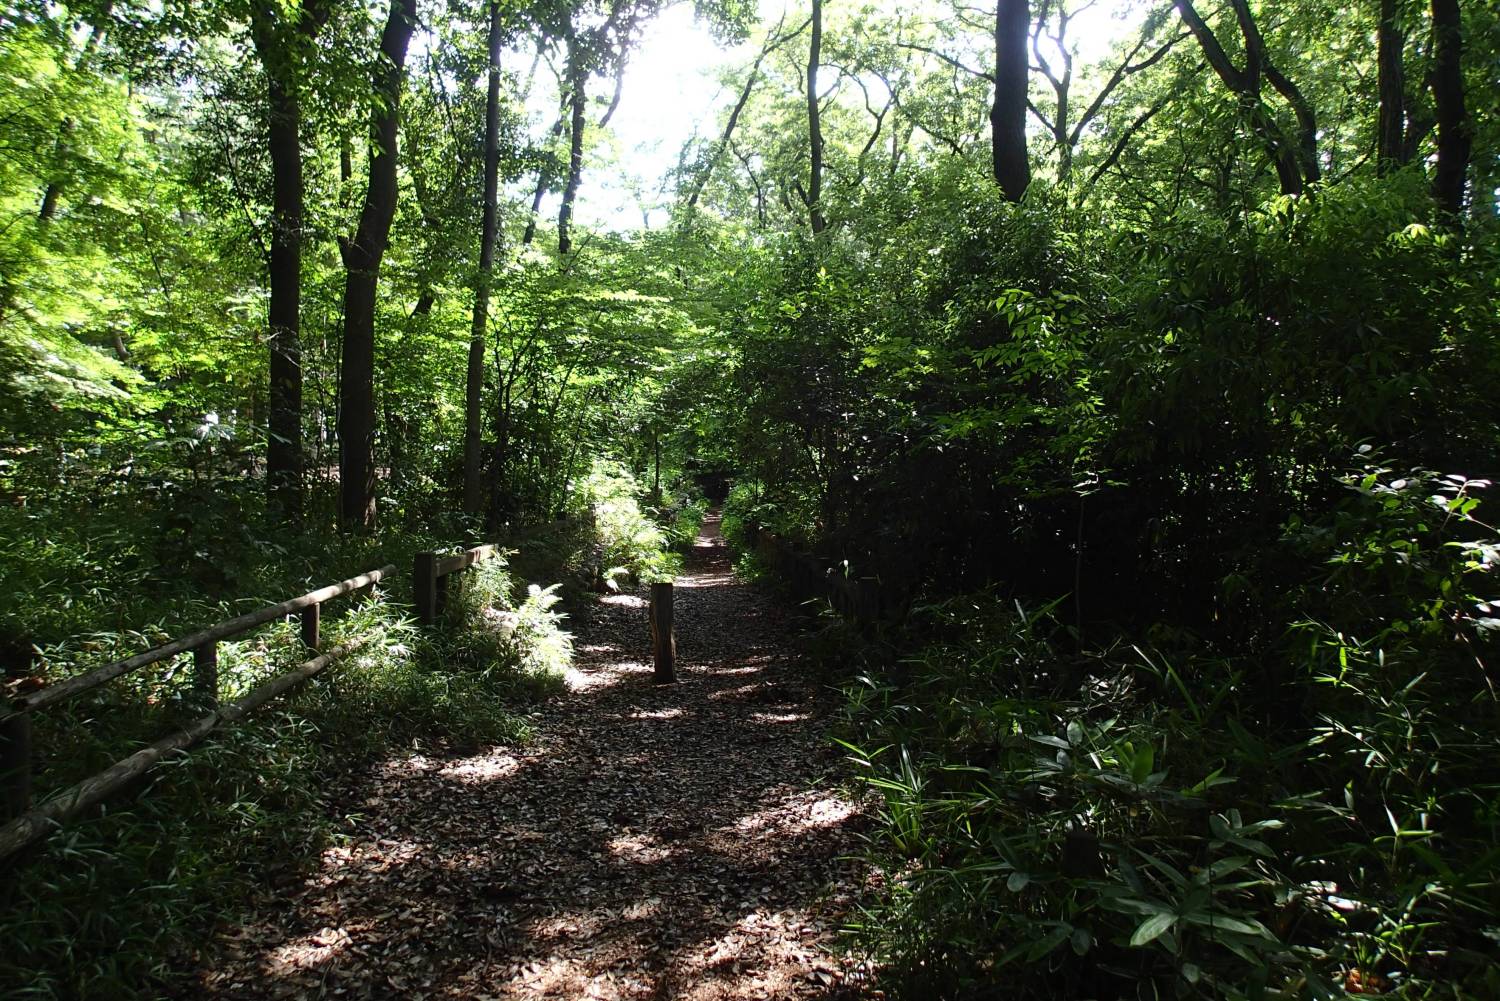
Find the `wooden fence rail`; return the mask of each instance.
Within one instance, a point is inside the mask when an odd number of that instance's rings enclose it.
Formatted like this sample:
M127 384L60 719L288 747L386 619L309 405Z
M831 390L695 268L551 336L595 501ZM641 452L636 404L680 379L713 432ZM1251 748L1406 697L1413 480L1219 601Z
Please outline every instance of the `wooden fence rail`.
M396 573L396 567L389 565L216 624L185 637L14 698L0 716L0 862L125 788L169 755L196 744L217 727L237 721L269 701L299 685L374 639L373 633L351 640L259 685L249 693L221 707L218 702L218 643L277 619L299 616L301 641L314 654L321 644L321 606L330 600L374 584ZM68 788L35 808L31 805L31 714L96 688L123 675L187 652L194 656L193 684L208 712L184 728L120 760L108 768ZM412 570L417 618L429 626L441 616L447 595L447 577L502 553L497 545L481 545L456 554L418 553Z
M394 564L379 569L219 623L206 629L129 658L123 659L19 697L12 703L12 712L0 719L3 723L18 714L34 711L66 700L123 675L188 651L194 651L195 667L206 662L217 668L216 644L220 641L241 634L266 623L295 614L302 614L302 638L309 648L316 649L319 642L319 606L326 601L371 585L394 573Z
M447 579L449 575L499 555L501 551L497 545L485 544L456 554L440 555L435 552L421 552L416 555L413 576L415 605L419 622L425 625L432 625L441 617L447 598Z
M59 825L76 818L132 783L168 755L196 744L220 725L238 720L272 699L301 684L341 658L367 644L374 637L366 635L301 664L298 668L265 682L246 695L211 712L178 731L117 762L107 769L78 783L0 827L0 861L42 838Z
M0 718L0 822L0 861L39 839L58 824L74 818L125 787L167 755L193 745L218 726L235 721L369 642L371 635L352 640L258 686L248 694L224 706L218 706L218 643L275 620L299 615L301 640L309 651L316 653L321 643L321 605L335 598L368 587L396 573L396 567L389 565L222 622L150 650L16 697ZM73 786L33 809L31 802L32 767L31 714L91 690L121 676L186 652L193 653L195 689L210 712L185 728L115 763L109 768Z
M751 535L757 553L765 564L801 598L826 598L835 611L861 625L869 625L899 610L895 596L878 578L866 576L856 577L846 576L837 565L796 548L774 532L760 527L753 527Z

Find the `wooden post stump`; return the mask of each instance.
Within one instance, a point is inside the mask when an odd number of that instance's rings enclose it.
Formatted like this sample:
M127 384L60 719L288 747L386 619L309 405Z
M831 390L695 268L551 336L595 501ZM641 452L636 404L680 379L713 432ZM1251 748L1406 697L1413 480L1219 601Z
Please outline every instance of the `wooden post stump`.
M304 645L308 650L316 651L320 643L320 604L313 604L301 612L301 638Z
M0 723L0 822L6 822L26 812L31 806L31 722L29 713L20 713Z
M218 657L217 644L212 642L193 649L194 673L194 688L210 707L218 704Z
M673 631L673 584L669 582L653 583L650 587L650 601L649 616L655 668L655 683L662 684L675 682L675 637Z
M432 552L419 552L415 558L413 578L416 611L419 622L424 625L431 625L436 621L438 612L438 595L437 554Z

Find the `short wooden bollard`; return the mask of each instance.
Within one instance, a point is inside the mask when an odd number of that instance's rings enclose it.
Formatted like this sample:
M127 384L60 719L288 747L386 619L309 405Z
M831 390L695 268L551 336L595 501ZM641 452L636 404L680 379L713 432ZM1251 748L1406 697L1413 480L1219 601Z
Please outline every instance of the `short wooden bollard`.
M649 618L654 657L655 674L654 681L659 684L675 683L675 638L673 630L673 584L669 582L653 583L650 587Z
M433 552L418 552L415 558L413 580L415 603L418 620L424 625L431 625L436 622L439 612L439 577L437 573L437 554Z

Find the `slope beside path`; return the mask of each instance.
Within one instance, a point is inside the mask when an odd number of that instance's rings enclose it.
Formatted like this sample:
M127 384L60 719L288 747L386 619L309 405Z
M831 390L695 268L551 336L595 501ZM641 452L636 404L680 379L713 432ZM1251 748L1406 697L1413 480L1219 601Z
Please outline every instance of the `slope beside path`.
M545 705L536 721L537 739L524 749L498 748L474 756L410 755L387 761L333 796L343 808L368 818L353 839L326 852L318 872L267 904L253 922L226 932L199 987L213 997L716 999L850 997L857 974L835 952L835 934L864 876L852 860L863 816L838 788L838 756L826 734L838 696L804 675L792 642L794 622L776 601L739 581L711 514L676 585L678 684L653 685L645 603L636 593L603 596L575 626L576 666L572 692Z

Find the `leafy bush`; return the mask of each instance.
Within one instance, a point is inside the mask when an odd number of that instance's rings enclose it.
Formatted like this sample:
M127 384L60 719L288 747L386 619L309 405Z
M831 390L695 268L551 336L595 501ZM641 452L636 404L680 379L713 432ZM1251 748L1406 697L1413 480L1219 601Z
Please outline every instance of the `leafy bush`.
M848 690L852 757L885 803L870 850L885 872L887 891L868 908L859 929L907 996L965 997L1002 978L1020 998L1189 993L1223 998L1344 996L1345 988L1484 998L1500 987L1492 960L1500 905L1500 784L1494 780L1496 694L1485 668L1495 623L1497 534L1476 517L1479 480L1374 467L1348 478L1352 497L1323 523L1289 527L1286 547L1325 569L1287 596L1289 673L1238 653L1216 654L1200 640L1163 628L1156 647L1123 639L1083 654L1049 609L1030 613L981 594L927 607L912 627L929 640L888 680L865 677Z
M805 528L786 516L778 502L767 497L762 484L753 480L741 480L731 488L722 507L721 532L728 543L738 549L744 550L753 547L749 532L752 527L769 529L783 535L801 538L807 535Z
M579 497L593 514L602 576L606 581L622 575L645 580L671 579L680 568L680 558L669 552L667 534L642 508L639 501L642 492L633 475L621 463L599 458L579 487Z

